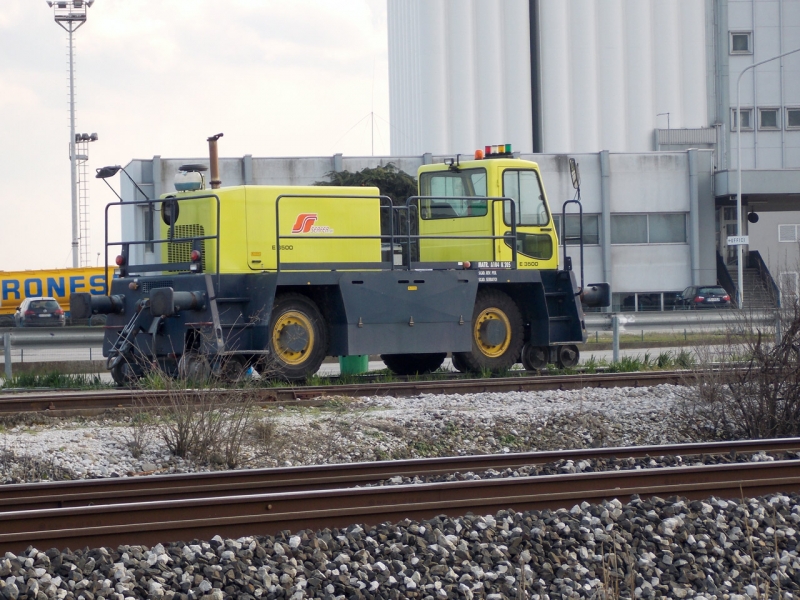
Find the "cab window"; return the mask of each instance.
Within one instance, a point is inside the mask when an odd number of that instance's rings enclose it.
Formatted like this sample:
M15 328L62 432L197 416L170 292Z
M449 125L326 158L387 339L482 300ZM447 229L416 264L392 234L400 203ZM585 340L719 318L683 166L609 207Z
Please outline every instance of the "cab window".
M503 176L503 196L512 198L515 202L516 213L516 225L521 226L538 226L547 225L550 219L539 177L537 172L533 170L505 170ZM511 204L506 202L504 212L504 220L506 225L511 225Z
M429 173L423 173L420 177L420 188L422 196L433 196L434 198L421 201L421 215L423 219L440 219L487 216L487 201L473 200L466 199L473 197L487 197L486 169L465 169L460 171L444 171Z

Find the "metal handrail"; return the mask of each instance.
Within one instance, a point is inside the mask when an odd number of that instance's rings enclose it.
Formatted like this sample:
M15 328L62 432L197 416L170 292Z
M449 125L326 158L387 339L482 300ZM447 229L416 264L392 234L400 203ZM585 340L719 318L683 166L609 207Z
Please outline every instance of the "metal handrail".
M511 235L465 236L435 235L412 235L409 227L409 232L407 236L409 247L412 239L422 240L423 239L470 239L505 240L512 236L514 242L510 245L512 252L511 269L517 269L517 244L516 203L514 199L509 197L467 196L411 196L406 201L406 206L409 210L409 215L412 207L419 211L416 204L411 204L420 200L465 200L469 202L475 202L490 201L492 204L492 212L496 202L510 203L511 207L510 214L511 218L510 231ZM493 249L493 255L496 259L496 253Z
M189 242L208 240L216 240L216 266L217 284L219 288L220 274L220 218L221 212L219 195L211 193L211 194L194 195L186 197L171 196L166 198L135 201L123 201L110 203L105 206L105 295L109 294L108 276L109 272L108 251L109 247L118 246L125 248L131 245L159 244ZM121 208L142 205L149 205L155 212L155 204L167 201L175 201L175 203L214 198L216 202L216 235L161 239L109 242L108 230L109 209L116 206ZM145 264L125 265L126 271L138 267L151 267L155 266L162 267L169 264L173 264L177 267L183 267L186 263L160 263L155 265ZM175 219L172 212L172 217L168 235L174 231ZM178 271L186 270L182 268L173 270ZM127 259L128 252L123 252ZM159 268L160 272L168 269Z

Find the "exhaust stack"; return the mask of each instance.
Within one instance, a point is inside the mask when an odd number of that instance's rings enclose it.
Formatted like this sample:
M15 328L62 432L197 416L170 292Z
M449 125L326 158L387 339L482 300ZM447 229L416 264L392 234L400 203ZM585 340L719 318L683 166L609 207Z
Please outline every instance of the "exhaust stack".
M218 139L222 137L224 133L220 133L206 139L209 144L210 166L210 183L211 189L219 189L221 186L221 182L219 172L219 167L218 148L217 143Z

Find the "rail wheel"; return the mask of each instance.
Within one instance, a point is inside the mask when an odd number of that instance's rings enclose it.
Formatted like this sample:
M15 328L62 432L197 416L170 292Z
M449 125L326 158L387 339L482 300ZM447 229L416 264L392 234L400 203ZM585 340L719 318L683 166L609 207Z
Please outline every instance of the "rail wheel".
M426 374L440 368L446 357L446 353L427 353L425 354L384 354L380 355L382 360L391 371L398 375Z
M509 368L518 360L523 343L524 332L522 318L519 310L514 301L506 294L498 290L487 289L478 291L473 314L473 346L471 352L453 354L454 363L462 364L468 371L480 371L488 369L493 372L502 371Z
M458 353L453 353L451 358L452 362L453 368L460 372L465 373L469 372L469 369L464 363L460 357L461 355Z
M243 357L238 355L222 356L213 366L213 373L215 377L225 382L232 383L237 383L245 377L249 366L248 361Z
M549 356L549 350L547 347L539 346L534 346L529 344L525 344L522 349L521 356L521 361L526 370L539 370L545 368L547 364Z
M305 296L298 294L286 294L276 298L270 323L269 344L270 355L264 369L267 376L273 375L291 381L302 380L316 373L320 366L327 352L327 329L323 318L315 303Z
M579 349L574 345L566 345L558 347L557 355L558 359L558 366L561 368L571 368L577 366L580 358Z
M211 365L206 355L193 351L187 351L181 357L178 364L178 374L181 379L190 382L204 383L210 379L212 372Z
M115 363L110 369L110 373L114 382L120 387L130 387L136 384L136 383L140 377L140 372L129 362L123 358Z

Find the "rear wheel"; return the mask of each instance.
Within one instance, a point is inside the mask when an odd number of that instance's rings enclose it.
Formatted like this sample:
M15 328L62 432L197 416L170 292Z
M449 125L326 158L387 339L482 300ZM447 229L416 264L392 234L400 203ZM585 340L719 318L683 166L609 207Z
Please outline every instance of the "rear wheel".
M446 357L446 353L428 353L426 354L381 354L381 358L387 367L394 373L398 375L426 374L440 368Z
M542 346L534 346L529 344L525 344L522 349L521 356L522 363L526 370L540 370L545 368L548 362L549 354L549 348Z
M564 345L558 347L557 355L558 357L558 366L562 368L569 368L577 366L580 358L579 349L574 345Z
M264 368L265 374L292 381L302 380L316 373L326 355L328 343L325 321L315 303L305 296L298 294L286 294L276 298L270 322L268 363Z
M473 313L473 346L471 352L453 354L454 364L462 365L469 371L480 371L488 369L493 372L504 371L517 362L524 340L524 329L521 314L515 302L506 294L498 290L485 289L478 292Z

